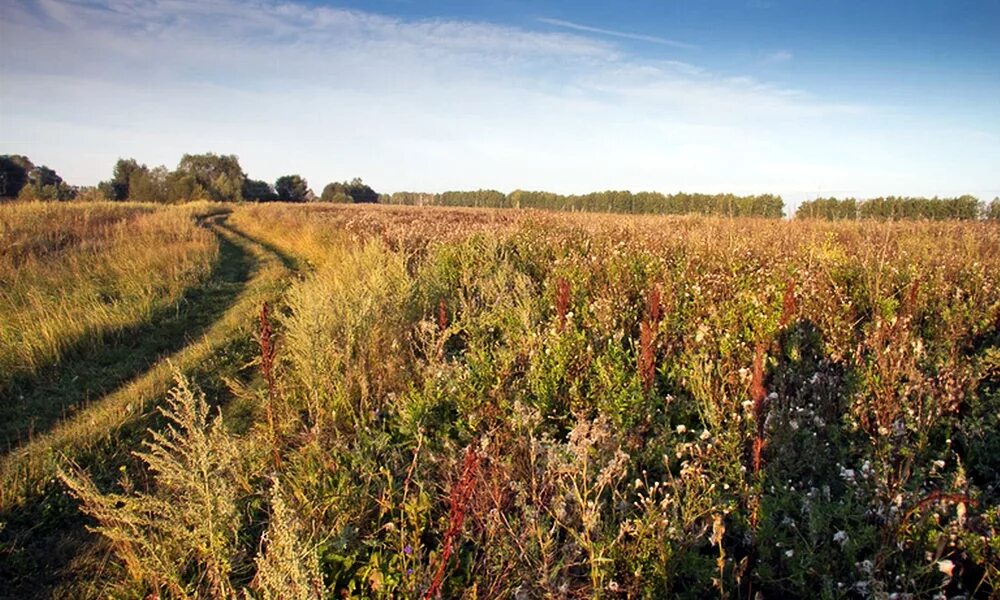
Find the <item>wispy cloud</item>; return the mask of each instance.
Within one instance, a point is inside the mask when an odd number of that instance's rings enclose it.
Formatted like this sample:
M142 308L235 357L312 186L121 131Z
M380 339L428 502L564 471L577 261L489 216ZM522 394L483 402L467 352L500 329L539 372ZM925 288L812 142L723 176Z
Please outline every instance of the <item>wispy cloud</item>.
M791 61L793 58L793 53L787 50L778 50L765 56L764 61L770 63L781 63Z
M0 62L1 152L23 153L56 168L72 183L92 183L107 176L117 156L134 156L145 163L173 165L184 152L213 151L239 154L244 168L254 177L272 179L295 170L317 187L331 180L364 175L378 190L528 187L573 192L611 188L751 192L814 189L817 185L862 187L873 182L904 181L914 173L933 173L911 153L892 154L892 142L866 108L828 100L792 86L780 86L740 73L719 73L696 62L652 60L583 30L555 32L452 19L402 19L366 12L314 6L297 0L100 0L29 0L0 5L0 34L5 55ZM981 140L953 154L998 159L995 141ZM907 140L900 148L935 148L944 146Z
M549 18L538 18L540 22L559 27L577 31L634 40L687 49L693 49L698 47L695 45L679 41L658 36L630 32L626 32L602 28L594 27L559 19Z

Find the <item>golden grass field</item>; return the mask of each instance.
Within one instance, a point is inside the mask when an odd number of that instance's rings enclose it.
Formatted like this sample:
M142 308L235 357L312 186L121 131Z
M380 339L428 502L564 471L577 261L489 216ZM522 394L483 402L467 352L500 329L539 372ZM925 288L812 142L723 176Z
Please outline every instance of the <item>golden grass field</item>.
M983 222L836 222L573 214L536 211L342 205L67 203L0 204L0 597L246 598L867 598L996 597L1000 573L1000 226Z

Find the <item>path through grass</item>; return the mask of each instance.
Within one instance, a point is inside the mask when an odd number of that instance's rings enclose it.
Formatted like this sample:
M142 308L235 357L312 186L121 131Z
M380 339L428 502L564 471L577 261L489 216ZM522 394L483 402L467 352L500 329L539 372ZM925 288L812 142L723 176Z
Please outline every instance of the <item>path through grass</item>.
M5 581L0 597L50 596L73 572L66 568L96 540L86 530L76 507L53 480L57 469L69 457L101 479L111 477L120 465L131 460L130 454L155 416L155 409L171 384L173 367L188 373L210 372L217 383L225 376L238 376L252 358L252 331L257 310L263 302L276 298L289 278L293 261L252 239L225 222L229 215L217 215L204 222L220 239L220 259L209 280L188 295L175 311L162 313L103 347L96 359L93 354L66 361L46 372L52 379L38 378L27 390L23 409L1 430L5 439L22 437L31 425L24 421L29 409L37 410L33 421L36 434L0 458L0 581Z

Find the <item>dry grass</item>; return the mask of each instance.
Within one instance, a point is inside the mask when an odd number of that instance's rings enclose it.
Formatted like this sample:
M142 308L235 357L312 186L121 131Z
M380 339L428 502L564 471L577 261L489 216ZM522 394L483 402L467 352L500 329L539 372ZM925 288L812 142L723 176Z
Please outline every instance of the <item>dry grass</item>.
M115 556L126 568L122 589L163 596L260 594L266 597L401 597L510 598L803 597L848 598L897 594L990 596L1000 584L1000 489L996 483L1000 465L1000 227L981 223L835 223L375 207L263 205L237 208L220 235L247 233L306 272L288 288L279 288L286 272L273 254L267 271L205 338L177 355L182 369L213 354L220 338L252 338L262 301L273 300L260 341L266 382L241 387L234 402L246 402L257 423L243 434L226 432L203 417L178 436L151 433L158 465L183 465L188 441L216 436L220 457L243 456L216 496L197 499L208 488L198 469L139 467L128 473L147 487L101 486L76 473L72 484L111 541L129 541ZM19 490L18 474L52 476L60 453L83 453L96 433L125 423L121 410L135 395L126 391L105 400L3 462L4 488ZM202 525L181 528L165 542L176 559L161 565L135 551L159 539L164 528L121 530L160 502L187 515L227 513L240 528L184 538ZM151 400L169 372L163 366L140 395ZM180 396L204 417L204 405L181 389Z
M290 274L277 257L252 241L225 230L216 230L257 261L249 283L210 328L176 353L157 362L152 368L114 392L98 400L83 410L61 421L49 431L33 439L0 459L0 510L8 510L41 493L65 458L91 454L128 426L144 420L168 390L174 368L189 372L209 360L234 340L248 337L254 329L253 319L262 304L278 295Z
M34 376L43 366L58 364L67 351L87 352L111 334L146 321L153 312L176 303L187 289L207 277L219 252L213 235L195 224L193 207L166 209L138 205L92 204L72 204L64 206L36 203L0 205L0 311L5 316L0 327L0 392L15 379Z

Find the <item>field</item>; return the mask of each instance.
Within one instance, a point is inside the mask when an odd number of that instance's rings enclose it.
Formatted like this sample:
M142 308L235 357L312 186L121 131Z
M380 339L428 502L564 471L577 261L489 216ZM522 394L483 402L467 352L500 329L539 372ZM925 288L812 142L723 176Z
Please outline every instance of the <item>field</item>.
M0 206L0 597L295 598L868 598L996 597L1000 583L1000 225L983 222L855 222L570 214L538 211L344 205L69 203Z

